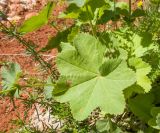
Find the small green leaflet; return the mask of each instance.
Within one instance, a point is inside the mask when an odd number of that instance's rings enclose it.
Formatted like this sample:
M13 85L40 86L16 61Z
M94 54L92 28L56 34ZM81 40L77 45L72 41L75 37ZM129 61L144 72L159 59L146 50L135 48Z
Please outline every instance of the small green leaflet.
M44 87L44 94L46 99L48 99L52 98L53 91L54 87L54 83L53 85L51 77L48 77L46 85Z
M24 33L32 32L33 31L48 23L48 20L52 11L54 6L53 2L49 2L46 7L43 8L37 16L34 16L29 19L25 21L19 29L19 32Z
M149 120L148 124L154 128L160 130L160 107L153 107L151 111L151 116L152 114L153 118Z
M96 123L96 129L100 132L109 131L112 125L110 124L112 124L110 120L108 119L104 119L102 120L98 120Z
M77 35L73 42L73 46L75 46L75 51L72 47L72 50L65 50L61 52L58 56L56 61L58 69L62 77L66 77L70 81L71 85L67 92L63 95L57 96L56 99L61 102L69 102L74 118L78 120L83 120L87 118L93 110L99 107L103 111L107 113L114 114L121 114L125 107L125 100L123 94L123 90L136 82L136 75L132 70L127 67L127 63L125 61L118 59L111 59L104 61L104 53L106 49L106 46L101 44L96 38L88 34L82 33Z
M122 133L122 130L114 123L108 118L106 119L98 120L96 123L96 128L98 132L99 133Z
M130 59L129 60L129 64L134 67L135 67L136 71L137 84L143 88L145 92L149 92L152 87L151 86L151 82L147 75L151 72L151 67L148 63L144 62L141 58L132 58Z
M18 81L20 77L22 72L20 66L16 63L12 63L7 67L9 68L5 67L2 67L1 71L2 83L2 91L1 93L5 92L9 93L11 89L11 92L13 92L13 88L15 90L15 94L17 93L16 90L20 88L17 87L20 87L16 84L18 84Z

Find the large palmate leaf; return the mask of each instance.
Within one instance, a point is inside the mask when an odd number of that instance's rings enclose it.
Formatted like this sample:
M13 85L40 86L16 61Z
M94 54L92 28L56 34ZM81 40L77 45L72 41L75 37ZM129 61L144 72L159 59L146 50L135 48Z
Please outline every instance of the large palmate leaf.
M148 63L144 62L141 58L131 58L129 61L129 63L130 65L135 67L136 70L137 84L142 87L145 91L146 92L150 91L151 87L151 82L147 75L151 72L151 67Z
M26 33L31 32L37 29L46 24L47 24L49 17L52 11L54 5L53 2L49 2L46 7L43 8L37 16L34 16L29 19L25 21L19 29L19 32Z
M71 86L69 90L63 95L57 96L56 99L61 102L69 102L72 112L73 116L78 120L82 120L88 117L91 112L96 108L99 107L107 113L114 114L119 114L123 112L125 105L125 100L123 94L123 90L134 83L136 81L135 74L132 70L128 68L126 62L119 59L114 59L104 60L104 53L107 48L103 45L95 38L90 35L82 33L77 36L74 40L73 44L75 47L75 49L62 51L58 56L56 61L58 69L60 72L62 77L66 77L70 82Z

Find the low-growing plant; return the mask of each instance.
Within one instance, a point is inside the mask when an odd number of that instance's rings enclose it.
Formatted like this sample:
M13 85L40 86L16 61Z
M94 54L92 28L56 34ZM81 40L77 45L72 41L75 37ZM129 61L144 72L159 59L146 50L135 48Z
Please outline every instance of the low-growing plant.
M104 0L99 1L93 0L67 0L67 7L65 11L59 14L58 19L71 19L73 22L72 26L66 26L58 31L57 35L49 39L48 44L37 53L33 46L31 50L31 44L20 39L22 35L35 30L46 24L50 24L54 28L56 28L56 20L52 20L51 15L52 11L56 4L49 2L46 7L42 9L38 15L31 18L26 21L18 28L8 28L1 21L2 31L18 39L21 43L27 47L30 52L41 65L51 73L46 81L38 81L38 86L31 84L30 87L39 88L35 95L31 93L29 99L23 100L27 103L32 105L37 102L47 108L51 108L52 114L62 120L65 124L60 129L61 132L69 132L80 133L93 132L122 133L120 132L158 133L160 129L160 101L159 97L160 91L160 42L159 38L160 14L160 0L150 0L145 9L143 7L145 3L141 2L136 9L132 10L132 4L131 0L128 3ZM2 75L4 86L1 94L9 94L13 97L23 86L19 86L17 82L20 77L18 73L20 68L7 70L3 68ZM56 66L53 67L41 58L40 53L46 52L56 47L59 52L56 58ZM6 76L13 78L8 83ZM7 22L6 18L3 13L1 16ZM5 88L6 84L9 87Z

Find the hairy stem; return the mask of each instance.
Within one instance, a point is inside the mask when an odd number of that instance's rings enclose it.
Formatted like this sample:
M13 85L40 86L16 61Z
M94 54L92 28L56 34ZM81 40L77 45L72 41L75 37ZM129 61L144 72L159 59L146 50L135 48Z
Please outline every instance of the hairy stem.
M132 4L131 0L129 0L129 13L131 17L132 11Z
M35 52L35 50L31 44L31 42L28 42L17 33L15 31L11 30L13 28L14 29L16 28L12 26L14 25L11 25L11 29L6 26L1 22L0 21L0 25L2 28L2 32L3 32L13 37L26 47L28 52L35 58L35 60L39 62L39 63L42 67L44 69L50 74L51 72L51 78L52 76L53 80L56 80L58 76L57 77L56 70L53 69L52 71L52 66L44 60L41 56L41 55L38 54L36 50ZM10 20L9 22L11 23ZM32 44L34 44L33 42Z
M89 19L89 21L92 31L93 36L97 37L96 36L96 31L93 24L92 25L92 21L93 20ZM88 18L90 18L89 14L88 4L87 6L86 4L86 9L88 14Z

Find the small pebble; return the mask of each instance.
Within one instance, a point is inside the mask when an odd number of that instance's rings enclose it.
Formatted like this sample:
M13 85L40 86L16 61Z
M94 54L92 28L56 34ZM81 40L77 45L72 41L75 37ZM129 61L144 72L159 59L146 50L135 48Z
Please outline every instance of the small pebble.
M25 21L26 20L32 17L33 16L35 16L39 14L35 12L30 12L32 13L28 13L25 17Z
M15 16L13 17L9 17L8 20L17 22L22 18L19 16Z
M0 0L0 5L7 5L7 0Z
M4 12L7 15L9 20L14 21L18 21L22 18L20 16L24 15L25 13L26 10L29 10L33 8L36 4L38 0L0 0L0 10ZM38 14L34 12L30 12L32 13L29 13L25 16L24 16L25 20L33 16L37 15Z

